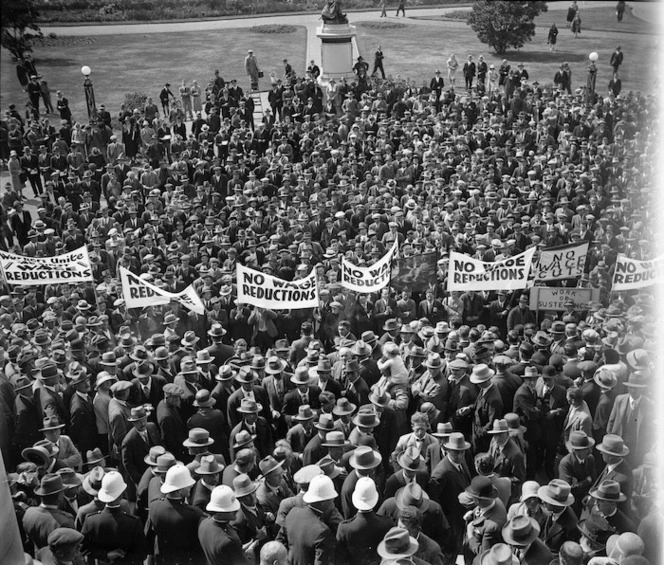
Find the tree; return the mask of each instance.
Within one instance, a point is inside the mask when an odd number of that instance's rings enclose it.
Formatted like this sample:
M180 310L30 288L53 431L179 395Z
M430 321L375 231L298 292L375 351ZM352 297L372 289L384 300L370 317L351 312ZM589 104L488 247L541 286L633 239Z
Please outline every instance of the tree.
M32 51L31 41L38 37L44 37L37 23L39 14L34 0L3 0L0 34L0 42L2 46L11 52L14 57L18 58L22 58L26 52Z
M515 1L493 0L479 0L474 2L472 9L467 22L476 33L480 41L491 46L499 55L504 53L508 47L520 48L535 35L535 25L534 20L540 13L548 11L545 1Z

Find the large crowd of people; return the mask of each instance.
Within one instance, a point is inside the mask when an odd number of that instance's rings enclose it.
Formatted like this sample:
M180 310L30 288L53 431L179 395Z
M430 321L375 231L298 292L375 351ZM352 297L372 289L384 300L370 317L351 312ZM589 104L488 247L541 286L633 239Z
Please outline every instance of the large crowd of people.
M611 292L612 273L618 253L642 260L654 258L652 198L658 136L655 99L647 95L540 85L510 71L479 89L466 74L467 90L445 87L439 74L429 82L371 78L363 64L356 80L343 80L323 92L313 74L274 81L264 117L255 123L251 98L216 72L196 101L184 81L178 92L188 103L157 106L152 100L114 116L102 105L91 124L58 102L62 121L53 125L39 111L37 88L28 118L11 107L2 122L11 178L1 196L2 250L34 257L53 256L87 245L94 272L92 285L0 286L0 441L25 553L44 563L135 564L288 564L455 563L461 554L466 564L659 564L662 520L655 455L653 384L657 359L654 296L649 288L623 293ZM531 311L528 291L446 292L449 252L456 251L490 263L528 250L586 241L590 244L583 277L554 284L600 289L600 300L580 306L571 301L564 312ZM400 258L438 251L438 283L422 291L355 293L341 286L341 258L370 267L398 240ZM315 309L272 310L237 302L235 270L239 264L291 281L317 273L321 304ZM119 281L120 266L171 293L193 284L206 309L201 316L176 303L128 310ZM24 208L27 184L39 202L35 217Z

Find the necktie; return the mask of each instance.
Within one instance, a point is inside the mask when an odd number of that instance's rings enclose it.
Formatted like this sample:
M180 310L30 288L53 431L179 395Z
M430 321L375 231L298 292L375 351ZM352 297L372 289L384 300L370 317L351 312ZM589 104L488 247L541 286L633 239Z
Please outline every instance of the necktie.
M147 385L143 385L143 392L145 397L148 398L149 398L150 392L150 390L148 386Z
M303 405L308 404L308 394L303 394L301 398L302 398L302 403Z

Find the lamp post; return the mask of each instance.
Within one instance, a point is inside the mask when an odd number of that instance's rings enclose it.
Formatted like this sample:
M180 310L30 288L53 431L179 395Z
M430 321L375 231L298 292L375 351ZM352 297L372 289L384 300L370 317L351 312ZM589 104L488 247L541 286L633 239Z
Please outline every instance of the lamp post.
M88 117L91 122L97 117L97 111L95 101L94 90L92 82L90 79L91 68L86 65L81 68L81 72L85 77L83 85L85 94Z
M596 89L597 68L595 64L599 57L598 52L591 52L589 55L589 60L590 62L587 71L587 86L586 90L587 98L587 102L590 103L594 100Z

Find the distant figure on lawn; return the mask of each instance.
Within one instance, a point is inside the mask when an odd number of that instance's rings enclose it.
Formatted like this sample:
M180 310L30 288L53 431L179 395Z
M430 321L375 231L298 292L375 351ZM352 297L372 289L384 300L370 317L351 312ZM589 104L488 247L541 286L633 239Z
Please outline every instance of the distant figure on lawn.
M610 61L610 65L612 66L614 75L618 73L619 68L623 61L623 53L620 46L618 46L612 55Z
M567 27L570 27L574 19L578 12L578 5L576 0L573 0L573 1L569 7L568 10L566 19L567 23Z
M616 7L616 13L617 21L620 22L622 21L626 6L625 0L619 0Z
M581 19L579 13L577 12L572 22L572 24L571 29L575 36L576 39L578 36L581 32Z
M250 78L252 91L258 90L259 86L259 81L260 73L257 60L252 49L248 49L248 54L245 59L245 69Z
M550 51L554 51L557 40L558 30L556 25L554 21L548 33L548 37L547 42L550 46Z

